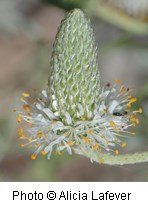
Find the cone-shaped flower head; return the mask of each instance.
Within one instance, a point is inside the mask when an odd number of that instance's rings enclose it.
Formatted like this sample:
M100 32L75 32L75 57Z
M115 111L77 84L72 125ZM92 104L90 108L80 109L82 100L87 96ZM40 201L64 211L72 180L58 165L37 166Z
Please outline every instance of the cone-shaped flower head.
M17 120L20 124L22 120L28 122L24 127L20 126L18 132L20 140L28 140L28 144L21 143L21 147L28 145L34 147L35 151L32 155L32 159L35 159L38 153L45 155L47 154L49 160L54 148L59 156L63 150L67 150L70 155L74 152L88 156L93 160L92 154L95 153L99 161L102 162L102 153L111 152L115 155L118 155L120 148L124 148L126 144L123 140L124 134L131 133L126 130L129 126L134 126L140 122L136 116L137 112L142 112L142 109L132 112L130 109L131 105L137 100L129 94L131 90L123 85L120 86L120 81L116 80L115 84L112 87L109 83L104 87L100 89L99 73L97 63L97 55L93 33L89 22L85 17L81 10L76 9L67 14L61 25L57 34L53 48L52 57L50 65L50 74L48 84L48 90L43 90L40 98L31 105L29 99L31 99L29 93L23 93L21 99L23 103L23 112L19 112Z
M95 42L92 28L91 28L90 23L86 18L82 11L78 9L76 9L71 12L67 14L65 18L62 22L56 37L53 49L50 69L49 86L50 106L55 114L61 118L64 123L65 121L65 112L67 112L71 117L73 121L77 120L82 116L88 119L92 119L94 115L94 110L97 106L98 99L99 95L99 73L97 64L96 60L97 54L95 46Z

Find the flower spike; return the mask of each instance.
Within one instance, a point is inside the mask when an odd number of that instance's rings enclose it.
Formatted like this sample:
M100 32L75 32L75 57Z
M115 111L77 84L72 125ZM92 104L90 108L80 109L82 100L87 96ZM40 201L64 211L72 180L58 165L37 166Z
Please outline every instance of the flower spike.
M95 46L95 41L92 28L90 27L90 23L80 9L75 9L67 14L61 24L56 37L53 48L50 66L50 74L48 82L48 89L42 91L40 97L33 105L29 104L30 95L26 92L22 93L21 101L23 101L22 112L18 112L18 116L17 120L19 124L24 120L28 125L20 127L18 131L19 139L29 141L26 143L20 143L21 147L28 146L33 148L35 152L30 156L34 161L38 154L46 155L49 160L54 149L57 155L61 155L65 149L70 155L74 152L89 157L91 161L96 161L109 164L109 159L114 164L122 164L120 153L121 149L125 148L126 144L125 139L129 134L135 134L127 131L130 126L135 126L140 122L136 115L138 113L142 113L142 109L132 112L130 107L136 100L136 98L132 98L130 89L121 84L120 80L116 80L112 86L109 82L105 87L100 87L100 77L97 62L97 50Z

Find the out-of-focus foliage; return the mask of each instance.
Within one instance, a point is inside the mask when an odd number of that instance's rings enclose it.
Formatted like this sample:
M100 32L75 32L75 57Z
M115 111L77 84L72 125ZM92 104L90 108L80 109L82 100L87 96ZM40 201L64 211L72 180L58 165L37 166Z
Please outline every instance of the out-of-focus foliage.
M84 8L85 6L89 0L80 0L82 1L78 0L44 0L45 2L54 4L58 6L64 8L62 9L70 10L74 8Z
M88 4L87 5L87 9L90 14L94 14L97 16L110 23L131 33L142 35L148 35L148 17L147 10L148 6L144 9L146 9L146 13L145 14L141 13L141 9L140 5L141 5L143 0L142 0L134 1L134 4L131 4L131 0L130 1L126 1L126 8L125 6L121 7L123 5L125 5L125 1L123 0L124 2L124 4L117 4L116 6L115 2L117 1L111 1L95 0L89 0ZM130 11L133 11L132 8L132 7L136 8L136 12L131 13L131 12L129 14L129 8L130 6ZM138 9L138 4L139 6L139 13L137 13ZM135 4L136 6L136 7L134 6ZM120 5L120 9L119 6Z
M35 23L31 20L29 14L35 7L39 6L39 0L25 0L27 1L19 0L1 0L0 3L0 33L2 34L15 35L19 33L23 33L30 38L35 39L37 39L39 36L39 30Z

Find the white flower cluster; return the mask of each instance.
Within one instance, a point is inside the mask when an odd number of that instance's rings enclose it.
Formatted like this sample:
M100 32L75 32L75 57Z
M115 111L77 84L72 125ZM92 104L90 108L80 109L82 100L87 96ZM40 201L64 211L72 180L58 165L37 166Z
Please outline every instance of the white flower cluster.
M105 88L102 88L98 101L98 108L94 110L92 119L88 120L83 116L84 112L83 107L79 103L79 113L80 117L76 120L73 119L68 112L65 112L65 119L61 118L55 115L53 111L48 107L50 102L49 97L47 91L43 90L41 95L37 102L34 102L34 104L29 104L31 98L29 94L25 92L21 95L23 96L19 99L23 102L23 111L19 112L17 120L19 124L22 121L28 122L22 127L21 125L18 131L19 139L29 141L26 143L21 143L20 145L21 147L28 146L34 147L35 152L31 155L32 159L36 159L36 157L40 152L43 156L47 154L49 160L53 150L55 149L57 154L60 156L63 150L67 150L70 155L72 154L72 151L81 154L82 151L84 155L88 150L90 155L90 159L92 162L92 152L98 152L98 161L103 162L101 154L105 152L111 152L118 156L120 148L124 148L126 144L124 140L128 133L135 134L127 131L130 126L134 126L139 123L139 119L135 117L137 112L142 112L141 108L137 111L130 111L131 104L136 101L136 98L132 98L129 94L131 90L123 85L121 85L119 89L120 81L116 79L116 83L112 86L108 83Z

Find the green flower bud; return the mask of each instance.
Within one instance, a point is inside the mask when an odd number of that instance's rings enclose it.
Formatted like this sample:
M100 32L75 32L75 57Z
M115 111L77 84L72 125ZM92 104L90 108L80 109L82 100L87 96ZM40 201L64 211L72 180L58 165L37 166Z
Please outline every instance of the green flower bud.
M93 117L94 111L97 106L97 102L99 94L100 81L100 77L97 62L97 51L95 45L95 41L92 28L91 28L90 23L86 18L82 11L78 9L76 9L71 12L67 14L63 21L62 21L57 34L53 48L51 62L50 67L49 86L50 106L55 114L61 118L63 118L66 112L68 112L72 119L76 120L82 116L87 119L91 119Z

